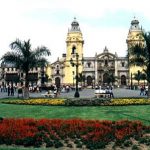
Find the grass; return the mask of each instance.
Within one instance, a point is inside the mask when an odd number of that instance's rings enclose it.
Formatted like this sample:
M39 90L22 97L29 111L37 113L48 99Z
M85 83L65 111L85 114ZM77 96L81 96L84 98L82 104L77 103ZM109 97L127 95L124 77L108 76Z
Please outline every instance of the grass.
M38 106L32 105L20 105L8 104L4 104L0 103L0 117L9 118L34 118L38 119L43 118L53 118L70 119L75 118L101 120L118 120L122 119L135 120L139 120L145 124L150 126L150 116L149 118L150 110L150 105L143 105L123 106L92 106L76 107L72 106L68 107L62 106L44 106L36 105Z

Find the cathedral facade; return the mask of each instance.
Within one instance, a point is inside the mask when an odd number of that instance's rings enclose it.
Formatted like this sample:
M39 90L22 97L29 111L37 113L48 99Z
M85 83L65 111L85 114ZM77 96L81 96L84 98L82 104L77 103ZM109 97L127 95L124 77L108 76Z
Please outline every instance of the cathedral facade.
M128 57L119 57L116 52L115 54L110 53L107 47L104 47L103 51L100 53L96 53L94 57L84 57L84 47L83 49L84 42L81 30L80 31L79 23L78 23L75 18L71 24L71 29L68 30L66 41L66 54L63 54L62 57L55 62L50 65L48 70L47 72L49 76L52 80L52 83L58 85L62 85L64 84L75 85L76 78L78 74L78 78L83 82L79 83L87 86L112 84L118 86L129 86L131 81L131 73L136 73L137 69L138 70L142 68L134 67L130 67L129 69L128 61ZM139 42L144 42L142 37L139 36L142 31L143 31L139 26L139 21L134 18L131 22L131 24L127 38L126 43L127 41L128 50L133 44L137 44Z
M76 20L76 17L71 24L71 28L68 31L66 38L66 53L61 55L63 56L55 61L47 66L49 67L43 69L41 68L30 68L31 80L31 85L40 85L46 81L44 80L44 76L47 75L50 80L45 82L52 84L56 84L57 86L64 85L68 85L75 86L76 81L78 81L80 86L84 86L107 85L126 86L130 86L132 78L131 75L138 72L136 71L143 69L137 66L133 67L129 67L128 63L128 59L131 57L130 52L130 48L134 45L138 43L144 44L144 40L141 34L143 30L139 25L139 21L134 18L131 22L126 42L127 44L129 55L124 57L120 57L116 54L110 53L109 49L105 46L102 52L98 52L92 57L84 57L84 41L81 30L79 24ZM17 69L13 66L8 66L10 65L5 66L1 64L1 76L0 85L7 85L11 82L12 83L18 84L20 78L23 79L24 75ZM136 80L135 82L133 78L133 83L136 84Z

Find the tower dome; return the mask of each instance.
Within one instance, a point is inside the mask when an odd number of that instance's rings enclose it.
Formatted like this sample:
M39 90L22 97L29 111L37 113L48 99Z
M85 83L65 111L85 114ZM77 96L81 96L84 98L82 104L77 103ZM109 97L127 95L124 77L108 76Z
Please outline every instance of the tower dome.
M76 18L74 18L73 22L71 24L71 28L70 32L80 32L80 29L79 24L76 20Z
M139 21L135 19L131 21L131 25L138 25L139 23Z
M74 26L79 26L79 24L76 20L76 18L74 18L74 20L71 25Z
M130 30L140 30L139 23L139 22L134 16L134 18L131 22Z

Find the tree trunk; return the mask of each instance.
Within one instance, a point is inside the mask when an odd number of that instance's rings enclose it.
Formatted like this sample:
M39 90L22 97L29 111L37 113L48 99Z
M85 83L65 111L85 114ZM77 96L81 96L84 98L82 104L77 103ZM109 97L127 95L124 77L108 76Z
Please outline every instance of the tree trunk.
M148 84L148 92L147 97L150 98L150 82L146 83Z
M28 87L24 87L23 92L23 98L25 99L29 99L29 91Z
M29 87L28 74L28 69L25 74L25 86L23 92L23 98L25 99L29 99Z

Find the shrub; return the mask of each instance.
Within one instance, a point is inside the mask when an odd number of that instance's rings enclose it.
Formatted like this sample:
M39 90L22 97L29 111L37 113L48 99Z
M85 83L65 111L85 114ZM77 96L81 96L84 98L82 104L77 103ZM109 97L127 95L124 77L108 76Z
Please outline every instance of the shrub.
M127 147L131 146L132 144L133 143L129 140L125 140L127 141L124 141L124 146Z
M137 145L133 145L132 148L132 150L140 150L138 146Z
M95 106L106 105L110 103L110 99L108 98L83 98L77 99L71 98L73 99L68 99L65 101L65 105L68 106Z

